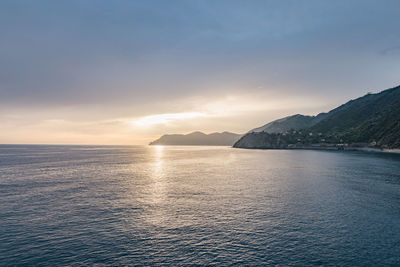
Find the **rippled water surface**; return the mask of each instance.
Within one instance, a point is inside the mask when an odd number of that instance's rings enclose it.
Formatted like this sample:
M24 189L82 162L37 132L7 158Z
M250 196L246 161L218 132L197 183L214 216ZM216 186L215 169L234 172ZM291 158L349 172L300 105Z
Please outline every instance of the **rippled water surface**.
M400 265L400 157L396 155L348 152L269 150L244 150L221 147L107 147L81 146L0 146L0 265L154 265L165 263L173 265L210 264L224 265L237 263L249 265L271 264L290 265Z

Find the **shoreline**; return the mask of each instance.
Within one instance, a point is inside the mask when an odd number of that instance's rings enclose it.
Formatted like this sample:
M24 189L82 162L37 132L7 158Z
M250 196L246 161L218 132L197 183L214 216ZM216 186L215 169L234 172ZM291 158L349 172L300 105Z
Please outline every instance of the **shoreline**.
M280 147L275 148L267 147L257 147L259 148L253 147L233 147L231 148L246 149L268 150L314 150L333 151L357 151L369 153L381 153L396 154L400 154L400 149L383 149L379 148L361 147L339 147L341 148L335 147L319 147L309 146L305 146L303 147L286 147L278 148Z

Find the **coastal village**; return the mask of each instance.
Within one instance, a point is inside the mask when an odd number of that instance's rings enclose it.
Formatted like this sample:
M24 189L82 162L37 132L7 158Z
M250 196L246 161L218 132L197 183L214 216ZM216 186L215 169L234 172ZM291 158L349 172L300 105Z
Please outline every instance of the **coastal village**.
M312 149L346 150L372 149L377 150L386 148L386 145L378 146L374 140L369 143L362 143L348 142L345 137L341 137L333 134L315 133L311 131L301 130L291 130L278 133L254 132L246 134L246 138L240 139L233 147L240 147L244 140L246 143L246 147L257 148L276 148L285 149L283 148L294 149L298 148L305 149L309 148Z

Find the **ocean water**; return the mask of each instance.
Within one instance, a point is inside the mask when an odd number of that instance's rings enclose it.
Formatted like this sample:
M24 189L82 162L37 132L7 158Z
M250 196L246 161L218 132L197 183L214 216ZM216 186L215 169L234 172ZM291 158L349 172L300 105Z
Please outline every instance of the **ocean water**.
M400 155L348 152L293 150L244 150L225 147L69 146L2 146L0 148L0 266L35 265L57 266L106 265L228 265L233 264L256 265L309 266L400 266Z

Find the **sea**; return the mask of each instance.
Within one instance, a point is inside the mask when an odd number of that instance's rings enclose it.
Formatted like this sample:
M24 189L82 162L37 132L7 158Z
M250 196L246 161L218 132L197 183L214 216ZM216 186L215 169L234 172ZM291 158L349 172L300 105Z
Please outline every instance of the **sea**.
M132 146L58 146L36 145L0 145L0 266L187 266L230 265L265 266L400 266L400 155L387 153L370 153L351 151L276 150L249 150L226 147Z

